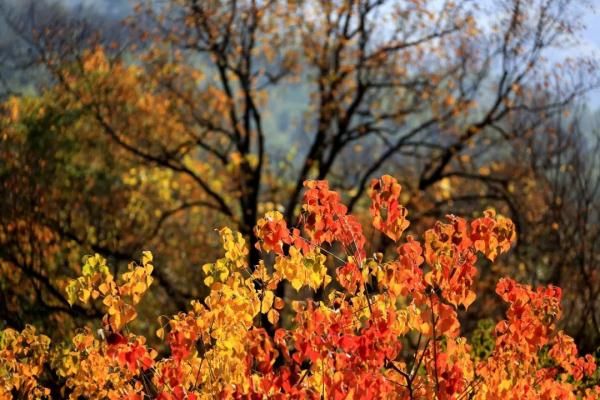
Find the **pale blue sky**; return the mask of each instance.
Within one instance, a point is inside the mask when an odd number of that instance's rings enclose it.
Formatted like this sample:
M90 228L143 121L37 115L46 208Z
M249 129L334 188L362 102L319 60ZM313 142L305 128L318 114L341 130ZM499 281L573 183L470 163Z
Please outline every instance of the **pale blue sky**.
M597 11L588 13L585 18L584 23L586 25L586 29L583 35L581 52L590 53L594 53L600 57L600 0L592 0ZM597 109L600 108L600 89L596 89L594 92L590 93L590 102L593 107Z

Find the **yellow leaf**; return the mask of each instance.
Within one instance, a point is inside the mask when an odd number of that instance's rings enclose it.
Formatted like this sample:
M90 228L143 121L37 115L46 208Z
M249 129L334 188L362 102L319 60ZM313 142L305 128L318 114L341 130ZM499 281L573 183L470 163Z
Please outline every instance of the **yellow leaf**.
M91 291L89 289L83 288L82 288L79 294L79 298L82 303L87 303L91 295Z
M271 307L273 303L274 298L274 294L271 290L266 290L264 294L261 304L261 312L263 313L267 313L267 311L272 308Z
M103 282L103 283L99 285L98 290L104 295L105 295L109 292L110 288L108 284L105 282Z
M153 256L151 252L149 251L143 251L142 254L142 264L145 265L153 261Z
M303 281L300 279L291 279L291 284L293 288L297 291L301 290L300 289L303 285Z
M503 391L506 390L510 390L512 387L512 381L508 379L503 379L498 387L498 388Z

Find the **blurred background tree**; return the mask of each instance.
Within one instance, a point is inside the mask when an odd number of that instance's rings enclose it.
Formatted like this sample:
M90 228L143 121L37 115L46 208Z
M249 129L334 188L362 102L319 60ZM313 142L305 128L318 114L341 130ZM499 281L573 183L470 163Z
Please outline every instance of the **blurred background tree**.
M562 50L578 43L581 15L589 11L589 4L566 0L505 0L487 3L414 0L266 1L245 0L106 2L105 10L70 4L3 0L0 9L3 15L0 78L3 100L0 149L0 322L18 328L33 321L58 338L96 314L98 310L68 307L63 290L67 279L78 274L82 255L99 251L119 270L146 248L155 253L157 286L145 302L139 328L153 330L157 305L166 312L184 309L189 299L204 295L201 266L220 254L216 229L226 225L239 230L254 244L253 225L266 210L279 209L292 222L298 215L304 179L328 179L356 214L365 214L365 188L372 177L388 172L400 180L415 235L449 211L468 215L489 205L510 216L518 225L519 245L497 270L481 271L483 287L506 272L532 284L552 282L564 287L567 328L585 351L593 349L600 337L599 214L599 122L586 107L586 94L599 85L597 60L591 53L569 58ZM463 315L466 329L474 328L479 315L497 306L491 294ZM376 251L389 251L390 242L372 232ZM248 260L253 266L259 258L253 246Z

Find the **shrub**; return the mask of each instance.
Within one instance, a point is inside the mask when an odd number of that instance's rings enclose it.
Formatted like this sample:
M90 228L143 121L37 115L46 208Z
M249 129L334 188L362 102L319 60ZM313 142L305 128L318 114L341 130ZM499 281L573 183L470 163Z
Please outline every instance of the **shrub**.
M597 367L592 356L579 357L573 340L555 326L561 315L561 289L551 286L535 289L507 278L500 279L495 291L507 305L506 318L494 326L491 349L475 351L461 332L457 311L474 303L478 256L493 261L516 241L513 221L490 210L470 222L452 215L425 232L422 241L409 236L400 240L408 224L406 208L399 204L400 186L391 176L384 176L370 185L372 226L396 243L396 255L388 260L380 253L367 258L367 241L357 218L348 214L337 193L329 189L327 181L307 181L299 228L289 229L280 212L269 212L255 227L262 253L271 253L272 267L264 261L253 267L247 266L248 252L243 235L226 228L220 230L225 256L202 267L211 293L202 301L192 301L190 310L170 317L156 333L170 351L159 357L144 337L129 331L128 324L136 318L136 306L152 282L153 260L151 253L144 251L140 265L133 263L117 281L101 255L86 258L81 277L69 283L67 291L71 303L101 303L105 313L99 335L88 328L77 334L68 346L50 348L49 339L29 327L20 333L7 328L0 338L0 397L18 394L32 399L52 394L39 378L42 368L50 368L56 376L52 388L71 398L184 399L244 398L423 399L544 399L599 398L600 388L590 383ZM288 281L298 295L279 297L278 285ZM323 301L300 297L311 290L321 290ZM328 260L340 264L333 272ZM289 316L289 323L281 324L283 314Z

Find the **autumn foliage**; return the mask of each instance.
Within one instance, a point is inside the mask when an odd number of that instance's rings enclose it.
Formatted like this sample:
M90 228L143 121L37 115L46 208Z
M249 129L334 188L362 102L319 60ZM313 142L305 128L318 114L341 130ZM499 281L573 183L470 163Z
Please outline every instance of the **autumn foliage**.
M131 331L127 325L136 318L136 307L153 281L153 254L144 251L140 264L132 263L120 278L114 277L104 258L97 254L85 259L81 276L67 285L68 301L85 306L99 302L105 314L98 332L83 328L69 343L51 345L49 338L29 326L21 332L6 328L0 335L0 398L40 398L52 396L99 399L210 399L221 398L376 399L597 399L600 387L588 384L597 367L592 356L579 357L573 339L555 327L561 316L561 289L553 286L533 288L505 277L499 280L495 291L507 305L506 317L494 329L495 346L490 356L482 358L474 354L468 340L462 336L458 313L473 304L478 257L492 260L509 249L516 237L513 222L488 209L482 217L470 221L451 215L428 230L421 241L401 235L408 226L407 211L399 202L400 186L390 175L372 181L370 188L372 226L395 241L396 254L388 259L380 252L368 258L368 244L357 217L348 214L337 193L329 189L327 181L307 181L299 228L289 229L280 213L270 211L254 228L266 261L249 267L245 237L224 227L220 232L225 257L202 267L210 294L202 301L192 301L189 310L170 317L160 316L161 328L155 333L162 342L155 350L146 338ZM277 297L275 289L284 280L301 295L309 292L305 287L326 292L324 301L313 301L311 295L294 300ZM331 257L339 265L332 275L325 263ZM271 326L262 326L265 314ZM56 375L48 385L49 373Z

